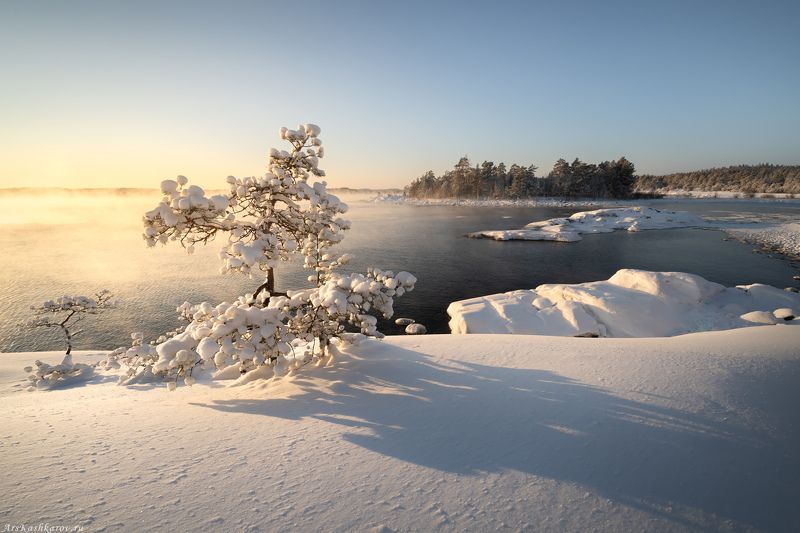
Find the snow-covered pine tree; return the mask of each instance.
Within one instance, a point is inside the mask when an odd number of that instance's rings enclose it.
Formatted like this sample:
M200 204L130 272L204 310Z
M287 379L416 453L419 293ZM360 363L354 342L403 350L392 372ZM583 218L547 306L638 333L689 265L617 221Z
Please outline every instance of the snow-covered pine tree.
M37 306L30 306L35 315L22 324L28 329L42 328L59 328L64 335L67 347L64 358L60 364L52 365L36 360L34 365L25 368L32 387L40 389L47 389L87 380L94 374L94 367L81 363L73 363L71 352L75 335L74 326L87 316L97 314L105 310L116 307L116 302L112 300L112 293L107 290L101 290L93 298L85 296L63 296L55 300L49 300Z
M144 215L144 236L149 246L177 241L191 253L197 244L205 244L220 235L225 235L226 241L220 253L222 272L238 272L264 280L253 292L215 306L206 302L196 305L184 304L177 310L189 323L184 330L155 348L159 357L152 372L184 377L189 376L194 365L210 360L221 371L233 366L242 373L259 368L259 375L268 375L328 357L331 341L345 339L347 325L356 326L364 335L381 336L376 328L377 320L369 312L377 312L388 318L393 314L393 298L413 289L416 279L412 274L371 269L365 274L341 274L336 269L350 260L347 255L337 256L328 250L341 241L350 223L342 217L348 206L326 190L326 182L312 181L326 174L317 166L324 153L319 136L320 127L306 123L295 130L281 128L280 137L291 145L289 150L270 149L268 171L262 177L227 178L230 193L207 197L202 188L189 184L184 176L162 182L163 199L159 205ZM275 270L279 262L288 260L293 254L301 254L314 287L281 293L275 292Z
M58 328L63 332L67 346L66 355L70 356L73 345L73 340L76 332L70 330L76 323L81 321L85 316L97 314L105 310L116 307L116 302L112 300L112 295L110 291L104 289L97 293L93 298L85 296L72 296L66 295L54 300L47 301L37 306L31 306L34 316L26 321L23 326L29 329L44 327L49 328Z

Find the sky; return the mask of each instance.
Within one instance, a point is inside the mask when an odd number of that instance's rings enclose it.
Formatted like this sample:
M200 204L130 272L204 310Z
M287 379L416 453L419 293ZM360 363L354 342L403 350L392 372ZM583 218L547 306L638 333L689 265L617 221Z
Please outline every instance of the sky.
M311 121L321 126L326 155L322 163L331 186L399 188L431 168L439 175L466 154L473 163L488 161L537 165L545 174L559 157L595 162L625 156L634 162L639 173L664 173L743 163L800 164L800 1L699 1L400 2L84 1L0 0L0 187L155 187L163 179L181 174L209 188L222 187L225 176L262 175L269 147L280 146L278 128Z

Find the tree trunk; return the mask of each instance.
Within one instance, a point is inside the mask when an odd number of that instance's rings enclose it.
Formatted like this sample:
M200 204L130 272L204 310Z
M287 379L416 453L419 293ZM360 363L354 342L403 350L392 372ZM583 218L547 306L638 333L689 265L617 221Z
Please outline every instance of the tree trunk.
M254 301L262 291L267 291L271 296L274 291L274 269L270 266L267 271L267 276L265 282L257 288L253 295Z
M273 296L287 296L287 294L278 292L275 291L275 278L274 269L270 266L267 271L267 277L265 282L257 288L253 295L254 302L262 291L267 291L270 296L266 299L264 303L268 303L270 298Z
M269 267L267 272L266 289L270 294L274 293L275 289L274 269L271 267Z
M65 325L61 324L60 326L62 329L65 335L68 348L67 347L66 355L70 355L71 354L72 344L72 338L69 331Z

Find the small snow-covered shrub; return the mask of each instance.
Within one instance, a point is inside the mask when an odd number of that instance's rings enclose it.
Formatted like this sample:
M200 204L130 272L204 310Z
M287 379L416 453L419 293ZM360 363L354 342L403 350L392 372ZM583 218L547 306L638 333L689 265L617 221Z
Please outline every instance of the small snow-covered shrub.
M216 376L230 376L258 370L258 376L267 376L315 361L329 360L331 344L353 338L347 331L378 337L376 313L388 319L392 316L394 299L413 289L417 279L409 273L371 269L365 274L343 274L336 270L350 260L350 256L330 254L330 248L342 240L351 223L339 216L347 211L347 205L327 190L325 182L310 181L326 174L318 165L324 155L319 126L305 123L296 130L281 127L280 136L292 146L289 150L270 149L268 170L262 177L227 178L229 194L208 196L202 188L190 184L185 176L161 182L162 203L144 215L144 238L149 246L177 241L191 254L196 244L205 244L223 234L226 240L220 252L221 272L237 272L264 280L253 293L216 305L205 302L194 305L185 302L177 311L188 323L184 331L154 346L158 358L148 366L153 374L172 373L176 379L190 377L196 365L216 368ZM275 291L275 269L279 262L301 254L313 287L283 292Z
M145 343L143 334L139 332L131 334L132 344L129 348L122 347L110 352L105 359L97 364L98 368L107 371L113 371L124 367L124 373L119 378L119 385L130 385L164 381L176 383L179 379L188 379L187 383L193 382L191 378L194 368L200 361L194 349L195 344L184 327L160 337L155 343Z
M63 296L55 300L49 300L37 306L30 306L35 315L22 325L29 329L42 327L53 328L60 328L64 334L67 345L66 355L70 355L73 345L73 339L77 333L70 331L74 324L81 321L85 316L97 314L105 310L116 307L116 302L112 300L112 293L107 290L102 290L96 294L94 298L83 296Z
M34 366L27 367L23 370L29 374L28 379L31 383L32 387L39 389L49 389L66 386L86 381L94 375L94 368L89 365L81 363L73 363L71 354L66 354L61 363L57 365L51 365L36 359Z
M109 354L106 360L100 363L100 367L106 370L111 370L125 366L125 374L121 376L118 383L128 385L152 382L165 378L167 376L157 376L153 371L153 365L158 360L154 345L144 343L144 335L139 332L131 333L132 342L130 348L119 348Z

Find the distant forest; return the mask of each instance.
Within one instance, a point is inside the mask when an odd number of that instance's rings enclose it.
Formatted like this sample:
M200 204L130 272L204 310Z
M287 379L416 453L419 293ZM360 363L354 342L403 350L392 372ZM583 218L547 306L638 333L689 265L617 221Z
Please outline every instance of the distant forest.
M430 170L404 188L406 196L417 198L482 198L515 199L542 196L600 198L628 198L666 190L731 191L747 193L800 193L800 166L760 165L744 165L659 176L647 175L636 176L634 164L625 158L593 164L576 159L571 163L560 158L546 176L536 176L537 167L513 164L509 167L489 161L473 166L467 157L462 157L454 167L438 177Z
M800 166L761 164L759 165L742 165L671 174L662 176L642 175L636 178L635 189L642 191L651 191L659 189L668 190L729 191L749 193L783 193L800 194Z

